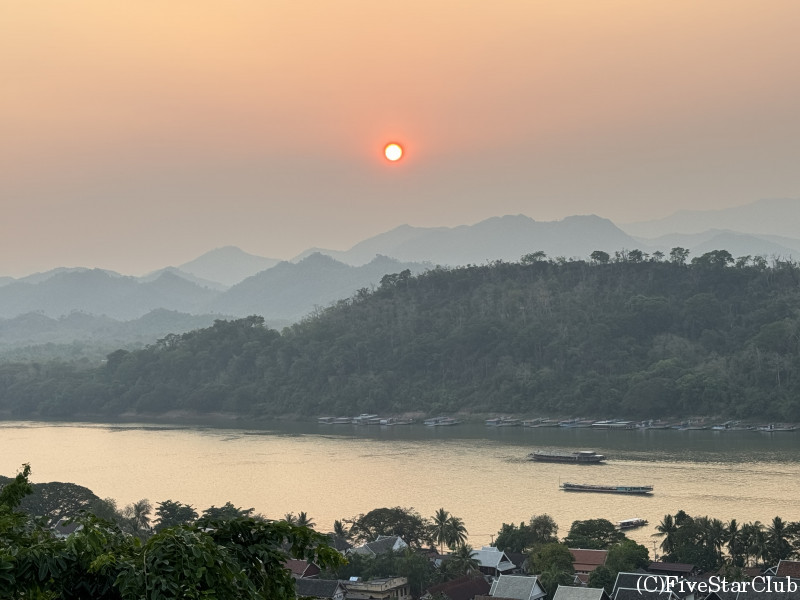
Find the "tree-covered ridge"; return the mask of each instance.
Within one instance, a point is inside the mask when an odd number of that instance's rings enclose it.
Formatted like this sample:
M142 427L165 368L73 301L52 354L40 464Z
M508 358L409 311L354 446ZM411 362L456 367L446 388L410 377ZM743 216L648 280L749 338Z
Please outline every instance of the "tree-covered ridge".
M279 333L264 327L261 317L216 322L211 328L166 337L145 350L112 352L103 368L81 371L64 364L3 365L0 369L0 408L18 417L161 413L175 409L203 413L224 411L249 416L424 412L431 413L458 411L655 417L704 414L800 421L800 266L792 262L733 256L721 249L686 262L688 251L677 247L667 256L648 256L635 250L614 255L594 251L590 261L549 260L541 253L532 253L516 263L497 262L451 269L437 268L413 277L408 271L385 276L376 290L365 289Z

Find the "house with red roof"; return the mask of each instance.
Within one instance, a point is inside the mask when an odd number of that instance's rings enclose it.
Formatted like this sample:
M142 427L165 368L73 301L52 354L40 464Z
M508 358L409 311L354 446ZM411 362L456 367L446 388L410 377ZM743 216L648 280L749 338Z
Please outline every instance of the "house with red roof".
M320 574L321 570L317 565L304 560L294 559L287 559L283 565L292 572L292 576L296 579L307 578L315 578Z
M608 550L582 549L578 549L570 548L573 558L573 567L575 571L576 578L582 585L587 585L591 572L600 566L605 565L608 554Z

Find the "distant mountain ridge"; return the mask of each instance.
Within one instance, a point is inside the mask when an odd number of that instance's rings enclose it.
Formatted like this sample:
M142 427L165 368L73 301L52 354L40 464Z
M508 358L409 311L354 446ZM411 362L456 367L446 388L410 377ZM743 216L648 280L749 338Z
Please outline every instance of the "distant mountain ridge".
M359 288L369 288L378 284L383 276L389 273L396 273L407 269L415 274L423 271L428 267L420 263L405 263L380 255L363 266L352 266L319 253L315 253L296 263L284 262L246 279L215 299L209 306L213 312L242 315L260 314L266 317L276 315L289 320L297 320L307 315L316 307L324 307L336 300L351 297Z
M278 259L268 258L254 255L247 253L235 246L226 246L209 251L193 260L178 266L179 270L204 280L218 282L229 287L259 272L272 267L282 261Z
M218 315L190 315L158 308L135 320L121 321L106 317L77 312L58 318L52 318L38 312L29 312L10 319L0 319L0 355L12 360L46 359L61 356L80 358L84 356L96 360L104 357L107 353L120 348L129 349L143 347L171 333L181 333L213 325L214 321L225 317Z
M12 318L25 313L38 311L47 316L58 317L77 311L122 320L138 318L155 309L162 308L195 314L203 311L203 306L211 300L218 292L201 287L172 273L165 273L152 281L140 281L132 277L113 275L101 270L76 270L58 273L37 283L18 281L0 287L0 318Z
M226 290L229 286L219 282L198 277L188 272L175 267L170 266L155 271L138 278L139 281L146 282L155 281L164 274L167 273L189 281L201 287L213 290L222 291Z
M800 239L793 239L780 236L759 236L727 230L707 230L700 233L669 234L653 239L638 238L650 247L668 253L670 249L678 246L690 249L692 256L698 256L713 250L724 249L729 251L734 257L762 255L766 257L795 258L800 258Z
M694 234L703 232L710 229L722 229L751 234L757 237L768 236L780 236L797 240L800 229L800 199L780 198L778 199L763 199L752 203L730 208L715 210L681 210L665 218L633 223L621 224L620 227L631 235L647 238L660 237L671 233Z
M273 324L293 322L320 308L353 295L358 289L377 285L385 274L408 269L414 274L436 265L454 266L497 261L516 261L525 254L542 250L548 257L587 260L596 249L610 253L637 248L648 255L658 251L667 254L676 245L689 249L693 257L715 249L727 249L733 256L800 257L800 200L764 200L745 206L718 211L682 211L665 219L619 227L609 220L595 215L572 216L558 221L540 222L520 214L494 217L475 224L452 227L417 227L402 225L359 242L347 251L313 249L287 261L253 255L233 246L219 247L177 267L167 267L138 278L100 269L63 267L17 279L0 277L0 318L10 319L33 311L54 319L78 312L121 320L132 320L159 309L195 315L216 314L237 317L260 314ZM717 225L738 225L743 229L725 228ZM660 233L649 238L643 233Z
M285 325L302 318L318 307L325 307L340 299L350 297L359 289L377 285L385 274L409 269L412 273L422 272L428 265L401 262L385 257L377 257L366 265L354 267L320 254L314 254L297 263L282 262L253 276L226 290L212 289L185 278L176 269L166 269L153 277L135 278L99 270L79 269L59 270L49 276L39 276L36 283L17 280L0 287L0 318L13 319L24 314L39 313L46 318L56 319L77 313L106 317L119 322L138 319L152 311L160 309L193 315L214 314L230 317L244 317L254 314L263 315L272 326Z
M593 215L573 216L559 221L539 222L522 214L490 218L473 225L463 225L451 228L444 227L422 228L404 225L360 242L347 251L315 250L350 264L362 264L368 253L385 255L402 261L423 262L452 266L483 263L495 260L517 261L522 255L542 249L550 256L563 256L567 258L586 258L595 250L613 251L632 247L638 242L613 224L610 220Z

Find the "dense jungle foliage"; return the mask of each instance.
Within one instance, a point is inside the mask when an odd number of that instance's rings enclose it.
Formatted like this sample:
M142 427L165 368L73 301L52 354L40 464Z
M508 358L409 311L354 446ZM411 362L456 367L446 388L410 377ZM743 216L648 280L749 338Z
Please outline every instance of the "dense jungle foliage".
M0 364L0 410L17 418L162 413L175 410L201 413L226 412L249 416L423 412L429 414L460 411L617 417L677 417L701 415L800 421L800 266L790 261L738 258L721 249L687 261L688 251L677 247L667 256L648 256L636 250L615 253L594 252L590 261L548 259L540 252L524 256L518 263L495 262L485 265L434 269L414 277L408 271L385 276L375 290L364 289L280 332L266 328L261 317L216 322L212 327L180 335L169 335L142 351L114 351L102 367L87 369L63 363Z

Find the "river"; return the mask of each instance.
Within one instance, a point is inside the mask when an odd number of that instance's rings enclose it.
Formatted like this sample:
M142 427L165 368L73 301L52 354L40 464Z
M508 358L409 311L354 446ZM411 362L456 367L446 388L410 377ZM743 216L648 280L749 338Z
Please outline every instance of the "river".
M392 427L280 423L266 430L131 424L0 422L0 473L11 477L25 461L32 465L34 482L69 481L88 487L99 496L115 498L119 506L147 497L153 504L168 499L191 504L199 510L229 501L275 519L289 512L307 511L321 531L331 530L334 519L347 519L377 507L408 506L429 517L441 506L464 520L473 547L490 543L504 521L518 523L545 512L559 524L559 534L565 536L573 520L603 517L612 521L638 517L649 519L650 525L628 534L654 552L654 526L667 514L683 509L691 515L768 523L775 515L790 521L800 520L800 433L763 433L751 431L690 431L656 430L604 431L550 428L491 428L478 423L439 428L416 425ZM529 452L538 449L592 449L608 456L607 464L590 466L536 463L524 459ZM647 497L562 492L558 482L654 485L654 495Z

